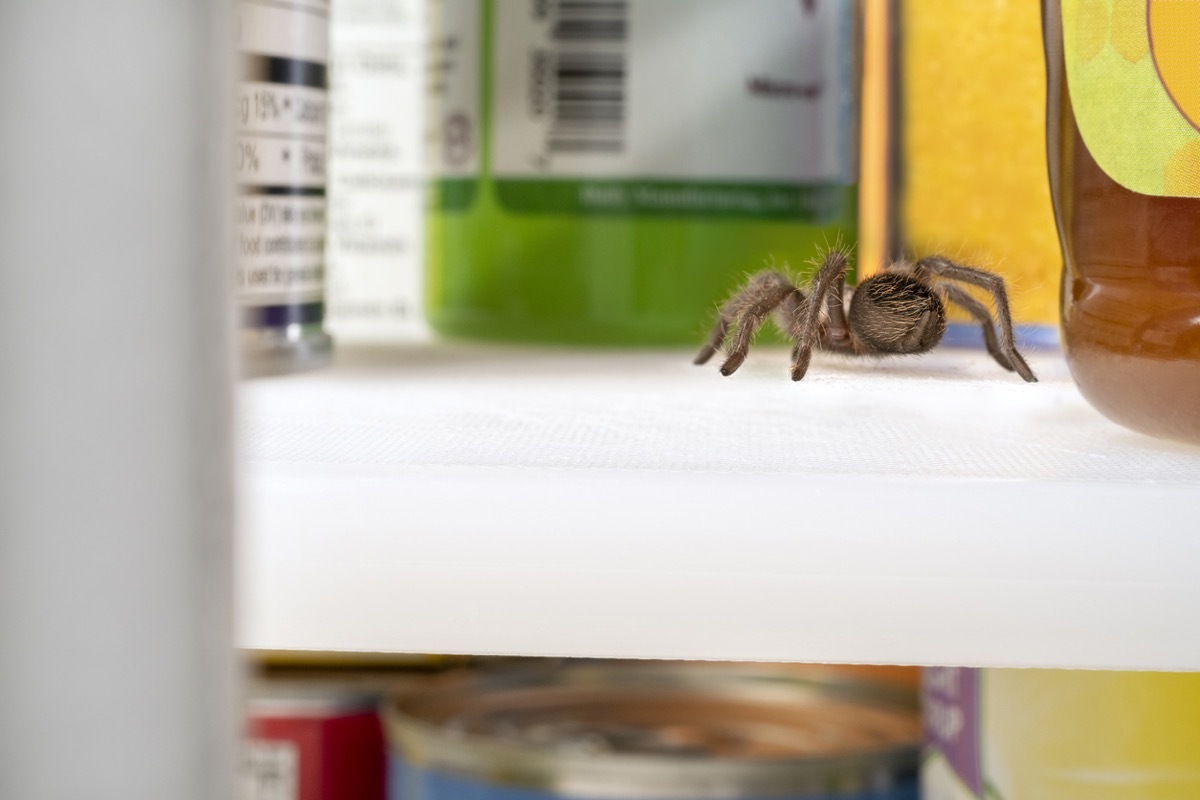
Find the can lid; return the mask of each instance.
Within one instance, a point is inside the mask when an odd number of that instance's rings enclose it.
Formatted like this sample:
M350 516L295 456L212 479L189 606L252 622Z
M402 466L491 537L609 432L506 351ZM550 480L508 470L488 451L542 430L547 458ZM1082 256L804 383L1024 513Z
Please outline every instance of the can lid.
M552 791L561 795L653 798L727 797L834 794L885 788L916 771L921 728L914 697L894 687L808 677L770 668L693 664L644 666L633 663L473 674L439 682L427 690L398 698L384 710L390 738L407 762L419 767L457 773L496 783Z
M350 686L333 686L307 685L300 683L267 683L253 686L246 699L246 708L251 715L263 717L325 717L377 711L381 698L381 693Z

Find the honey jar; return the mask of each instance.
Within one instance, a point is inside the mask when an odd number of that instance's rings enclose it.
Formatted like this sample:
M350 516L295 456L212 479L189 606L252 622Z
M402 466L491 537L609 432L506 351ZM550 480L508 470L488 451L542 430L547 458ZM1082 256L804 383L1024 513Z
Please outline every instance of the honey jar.
M1088 401L1111 420L1146 434L1200 444L1200 3L1175 0L1047 0L1044 13L1048 77L1048 145L1051 185L1064 259L1061 303L1064 346L1072 375Z

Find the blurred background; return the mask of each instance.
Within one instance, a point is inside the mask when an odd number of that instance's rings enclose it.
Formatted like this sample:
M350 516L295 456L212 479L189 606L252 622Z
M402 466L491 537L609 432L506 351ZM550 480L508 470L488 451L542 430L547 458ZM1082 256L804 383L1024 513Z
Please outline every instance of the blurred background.
M1173 800L1200 796L1200 654L1195 648L1194 499L1200 476L1200 134L1195 3L1111 0L240 0L236 2L9 0L0 9L0 615L0 798L235 797L241 800L833 800ZM817 358L802 407L787 376L788 338L767 324L737 381L689 365L725 301L759 269L779 269L802 287L831 248L850 254L849 283L937 254L1002 277L1016 342L1042 380L1030 388L990 358L984 342L1006 323L992 293L968 286L983 316L951 308L943 351L909 363Z

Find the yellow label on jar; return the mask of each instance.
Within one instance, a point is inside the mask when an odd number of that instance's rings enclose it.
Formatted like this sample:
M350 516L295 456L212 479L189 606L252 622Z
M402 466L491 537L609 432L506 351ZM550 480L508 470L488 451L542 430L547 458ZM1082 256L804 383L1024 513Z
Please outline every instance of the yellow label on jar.
M1131 190L1147 195L1200 197L1200 0L1062 0L1064 47L1069 93L1080 132L1093 158L1114 181Z
M924 800L1193 800L1200 797L1200 673L1125 672L1088 670L928 668L923 673L921 697L927 742L921 768L921 795Z

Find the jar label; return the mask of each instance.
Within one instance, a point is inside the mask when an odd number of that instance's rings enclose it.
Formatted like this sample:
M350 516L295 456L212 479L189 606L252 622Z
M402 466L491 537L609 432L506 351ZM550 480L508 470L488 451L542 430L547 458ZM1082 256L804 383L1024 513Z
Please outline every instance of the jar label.
M993 798L994 794L986 795L980 751L980 669L942 667L923 669L921 699L925 733L925 750L921 775L923 795L931 800L979 800L986 797Z
M1114 181L1135 192L1159 196L1200 197L1200 3L1195 0L1061 0L1066 70L1072 106L1082 138L1094 159Z

